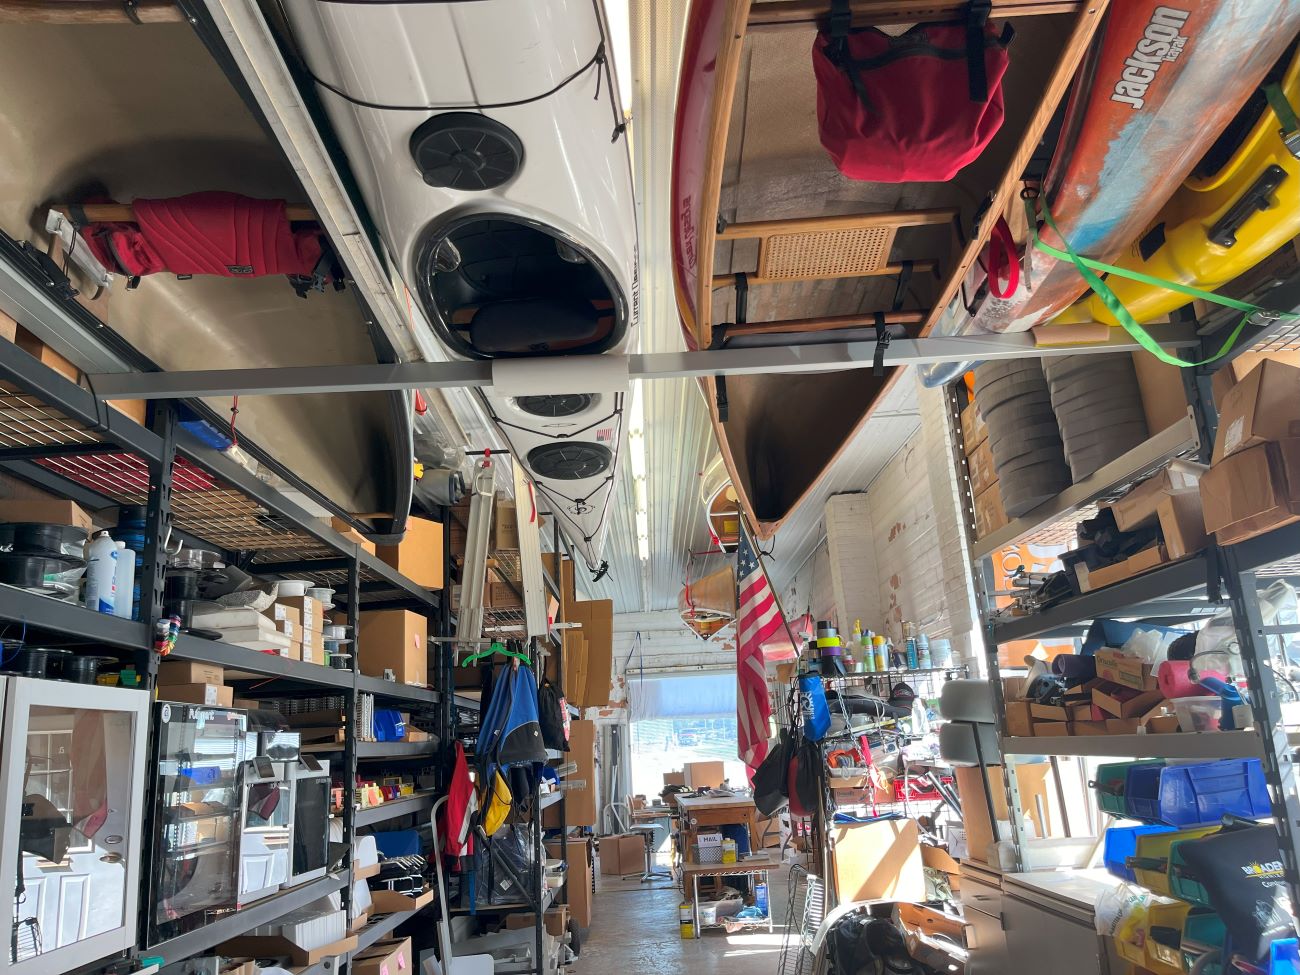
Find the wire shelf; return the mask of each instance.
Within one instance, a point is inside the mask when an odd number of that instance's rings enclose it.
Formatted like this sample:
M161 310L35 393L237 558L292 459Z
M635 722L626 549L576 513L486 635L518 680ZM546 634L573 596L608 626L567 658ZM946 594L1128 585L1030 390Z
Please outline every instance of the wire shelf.
M8 383L0 383L0 448L58 447L96 444L102 442L99 435L85 425L48 406L37 397L22 391Z

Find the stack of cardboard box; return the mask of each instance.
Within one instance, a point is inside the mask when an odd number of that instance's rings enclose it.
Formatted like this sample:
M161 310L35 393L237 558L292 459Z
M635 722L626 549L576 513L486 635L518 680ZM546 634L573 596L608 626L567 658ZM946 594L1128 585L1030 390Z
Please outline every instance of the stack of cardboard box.
M316 598L305 596L281 597L263 613L272 620L277 631L287 636L290 642L285 656L310 663L325 664L323 628L325 624L325 606Z
M1206 527L1222 545L1237 543L1300 520L1300 368L1288 361L1291 356L1260 359L1248 372L1240 372L1251 363L1226 367L1214 376L1215 399L1219 409L1219 423L1210 469L1202 479L1200 487Z
M224 684L224 668L218 665L186 660L165 660L159 663L157 678L157 692L159 700L215 707L234 707L233 688Z
M973 400L961 412L962 439L974 500L975 528L977 537L982 538L1005 526L1009 520L1004 507L989 439L989 431Z
M1046 704L1024 700L1024 678L1004 678L1006 734L1013 737L1099 736L1121 734L1178 732L1179 724L1171 704L1160 691L1151 665L1115 649L1101 648L1095 654L1097 677L1069 690L1059 704Z

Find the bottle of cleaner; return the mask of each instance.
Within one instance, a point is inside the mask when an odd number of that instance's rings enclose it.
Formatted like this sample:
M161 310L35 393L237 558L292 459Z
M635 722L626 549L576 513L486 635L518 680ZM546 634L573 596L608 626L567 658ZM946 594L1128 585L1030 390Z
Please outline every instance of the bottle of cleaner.
M875 672L876 668L875 651L875 638L873 633L869 630L863 633L861 650L863 662L863 671L868 673Z
M128 549L124 541L116 541L117 557L115 576L115 590L114 615L130 620L133 616L135 562L135 553Z
M113 614L115 610L115 584L118 555L117 545L106 531L100 530L94 534L86 549L86 560L84 602L87 608L100 613Z
M925 670L931 669L932 665L929 637L924 633L917 636L917 643L918 665L920 669Z
M886 639L884 635L876 635L873 639L875 662L875 670L882 673L887 672L890 668L889 656Z

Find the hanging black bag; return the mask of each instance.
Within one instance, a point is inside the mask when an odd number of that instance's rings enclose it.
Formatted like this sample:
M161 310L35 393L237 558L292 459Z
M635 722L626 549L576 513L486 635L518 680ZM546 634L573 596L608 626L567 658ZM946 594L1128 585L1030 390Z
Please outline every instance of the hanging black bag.
M777 743L768 753L755 771L752 780L754 802L758 811L767 818L773 816L788 804L788 773L793 746L789 730L782 727Z
M569 751L569 744L565 729L564 715L566 706L563 693L548 679L544 678L538 694L539 719L544 748L564 752Z

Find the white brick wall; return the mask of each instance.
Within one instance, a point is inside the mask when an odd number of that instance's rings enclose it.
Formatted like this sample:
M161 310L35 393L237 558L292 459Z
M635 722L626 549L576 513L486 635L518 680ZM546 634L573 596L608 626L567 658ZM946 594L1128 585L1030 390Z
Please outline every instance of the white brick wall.
M955 655L973 664L981 658L967 554L960 521L948 423L942 391L921 389L917 395L922 421L920 434L904 445L863 493L835 495L826 502L824 517L827 538L798 574L783 596L792 615L812 606L815 617L835 620L845 636L858 618L865 627L900 638L903 620L916 621L930 636L952 638Z

